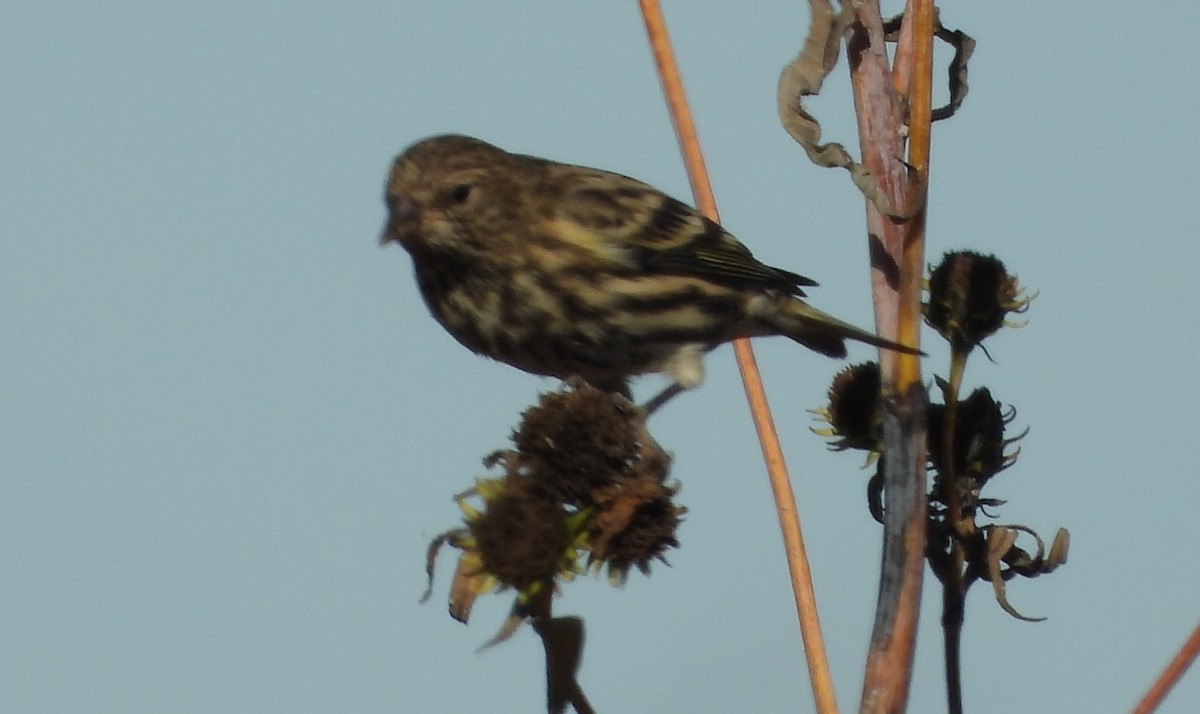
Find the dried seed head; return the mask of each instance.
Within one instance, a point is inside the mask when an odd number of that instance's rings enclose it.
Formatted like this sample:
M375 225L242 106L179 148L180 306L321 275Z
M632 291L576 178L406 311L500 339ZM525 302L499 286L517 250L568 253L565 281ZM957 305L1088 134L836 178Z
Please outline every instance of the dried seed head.
M485 572L494 577L503 585L525 592L537 583L552 580L573 559L571 530L562 506L539 490L532 488L527 478L508 477L503 480L503 487L485 499L486 507L474 517L468 519L468 525Z
M968 251L946 253L941 263L931 270L929 281L929 301L925 306L925 321L947 340L956 352L968 353L977 345L1004 325L1006 317L1010 312L1024 312L1030 299L1024 298L1016 276L1008 274L1003 263L997 258Z
M527 410L512 438L519 455L521 470L537 482L539 486L568 505L584 508L591 504L591 492L605 487L642 458L644 445L649 439L644 427L644 415L626 399L597 389L585 383L578 383L571 389L543 394L537 405Z
M1015 456L1005 454L1005 448L1016 439L1006 440L1004 436L1005 427L1015 416L1015 409L1007 409L993 399L988 388L979 388L958 403L953 448L953 472L967 491L977 493L991 477L1008 467L1015 460ZM943 423L945 409L943 405L934 404L929 407L928 449L932 466L941 474L951 473L946 467L943 445Z
M676 531L686 509L673 503L672 499L679 488L666 486L651 478L636 478L616 482L597 495L597 505L589 530L590 555L589 564L607 563L610 577L615 583L624 583L632 566L636 566L643 573L648 574L651 561L657 559L665 562L664 553L668 548L677 547Z
M836 375L828 391L829 404L823 409L814 411L817 416L831 424L829 429L817 432L823 435L837 437L829 446L836 451L854 448L878 453L882 443L881 382L878 363L870 362L848 367Z

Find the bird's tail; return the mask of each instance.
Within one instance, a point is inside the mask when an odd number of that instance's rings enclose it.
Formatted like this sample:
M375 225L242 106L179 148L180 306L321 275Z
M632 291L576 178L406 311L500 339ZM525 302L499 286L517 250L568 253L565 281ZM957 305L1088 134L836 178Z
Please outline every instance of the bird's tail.
M771 321L783 334L817 352L836 358L844 358L847 354L845 340L850 339L870 345L909 354L924 355L919 349L897 343L856 327L819 310L796 298L789 298L775 310Z

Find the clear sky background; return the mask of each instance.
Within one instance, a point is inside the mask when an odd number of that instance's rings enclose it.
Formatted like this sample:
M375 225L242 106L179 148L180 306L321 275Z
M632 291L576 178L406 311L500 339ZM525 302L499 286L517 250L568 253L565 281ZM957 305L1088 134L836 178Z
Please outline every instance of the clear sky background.
M426 542L460 518L450 497L484 473L479 458L504 445L520 411L556 384L468 354L436 325L421 303L403 250L378 248L384 178L393 154L427 134L464 131L511 149L630 173L691 200L635 2L390 2L384 3L10 3L0 14L0 712L536 712L543 706L542 645L530 631L476 656L507 612L508 595L483 598L467 628L449 619L443 605L453 557L443 558L434 602L419 606ZM1200 477L1196 474L1200 340L1196 304L1199 81L1195 74L1197 3L943 3L943 20L978 39L969 97L958 118L936 125L930 192L930 258L954 247L996 252L1038 297L1024 329L1002 332L968 367L966 386L988 385L1029 430L1018 465L989 485L990 496L1008 499L1000 520L1073 533L1069 564L1051 576L1009 585L1014 606L1047 622L1022 623L1001 612L985 585L971 591L964 640L964 691L971 712L1127 711L1200 618ZM585 616L589 635L580 679L599 712L807 712L812 706L771 498L730 348L713 352L704 389L680 398L652 421L690 511L670 563L618 590L589 577L565 588L555 611ZM808 21L803 2L775 0L749 4L696 0L665 5L725 225L766 261L819 279L812 303L860 325L872 325L862 201L844 173L814 168L776 122L777 72L799 50ZM860 455L830 454L808 428L838 364L776 338L755 342L797 491L841 707L855 709L876 596L880 530L866 513ZM928 580L910 711L943 711L938 592ZM828 136L856 147L844 62L816 103ZM1200 710L1200 672L1192 671L1161 711ZM928 334L927 377L945 372L946 350ZM661 385L650 377L637 390L646 397Z

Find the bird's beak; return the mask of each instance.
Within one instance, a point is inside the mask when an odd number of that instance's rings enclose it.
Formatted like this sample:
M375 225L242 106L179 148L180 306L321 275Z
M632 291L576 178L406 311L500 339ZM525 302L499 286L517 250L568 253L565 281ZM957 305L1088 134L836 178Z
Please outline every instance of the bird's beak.
M386 247L389 242L398 242L398 236L392 228L390 220L385 226L379 237L379 245Z
M405 225L413 223L417 217L416 205L404 195L388 195L389 218L380 236L380 244L385 246L390 242L401 242L401 233Z

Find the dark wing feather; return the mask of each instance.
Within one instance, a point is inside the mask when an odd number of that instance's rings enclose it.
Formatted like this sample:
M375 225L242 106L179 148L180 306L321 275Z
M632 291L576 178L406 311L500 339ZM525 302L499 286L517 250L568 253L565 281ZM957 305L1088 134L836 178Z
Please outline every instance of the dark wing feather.
M556 164L551 171L571 187L559 197L557 214L599 233L616 247L623 248L639 269L651 273L700 277L737 288L768 288L804 297L803 287L816 286L816 282L792 272L771 267L757 260L747 248L715 222L704 217L692 208L635 179L596 169Z
M687 236L687 241L646 254L645 264L648 269L674 274L695 275L739 287L762 287L779 290L800 296L804 295L802 287L816 286L816 282L792 272L771 267L756 259L746 247L718 224L696 213L689 206L666 196L656 214L689 214L693 217L678 228Z

